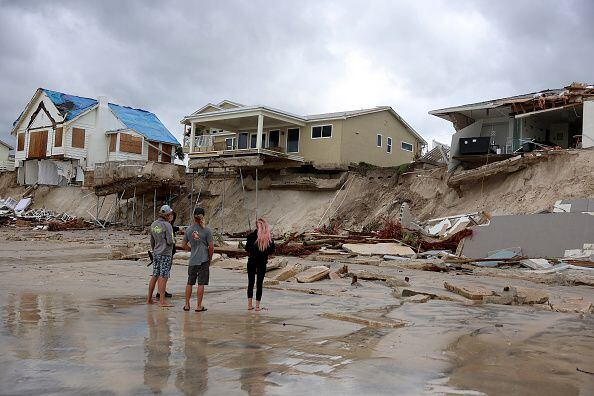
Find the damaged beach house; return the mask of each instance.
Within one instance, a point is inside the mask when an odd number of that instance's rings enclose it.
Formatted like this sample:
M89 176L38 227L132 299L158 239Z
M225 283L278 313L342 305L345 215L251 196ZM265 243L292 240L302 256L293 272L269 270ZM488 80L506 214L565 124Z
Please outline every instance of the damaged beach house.
M529 164L545 159L547 155L554 155L564 150L594 147L594 85L579 83L573 83L563 88L552 89L482 102L430 111L430 114L452 122L455 130L451 142L448 169L453 171L460 166L463 170L459 170L450 177L448 185L456 189L462 184L469 183L497 174L514 171Z
M240 177L243 190L255 191L255 211L258 216L258 190L286 189L316 191L335 191L344 188L348 179L348 170L350 166L363 164L384 167L389 167L411 162L419 156L426 142L412 127L389 106L304 116L262 105L247 106L225 100L216 104L210 103L180 120L184 127L184 150L189 156L188 166L193 174L200 173L204 179L209 174L226 177L228 173Z
M209 103L181 120L184 127L184 149L189 155L189 167L196 169L205 168L262 167L267 168L308 167L318 170L345 170L353 164L365 163L383 167L395 166L412 161L419 156L426 142L416 131L389 106L382 106L374 108L303 116L261 105L247 106L226 100L216 104Z
M153 113L108 102L107 97L101 96L96 99L71 95L46 89L39 88L13 125L12 135L16 137L17 144L14 162L17 172L18 183L22 185L69 185L73 184L93 186L93 180L97 178L98 169L115 164L134 164L141 166L147 163L158 163L172 166L178 149L181 145L177 140Z

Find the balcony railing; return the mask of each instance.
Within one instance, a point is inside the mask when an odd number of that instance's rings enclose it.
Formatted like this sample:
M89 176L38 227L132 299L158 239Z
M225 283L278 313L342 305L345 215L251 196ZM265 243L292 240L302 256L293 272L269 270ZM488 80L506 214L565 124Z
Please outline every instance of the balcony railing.
M211 135L199 135L195 136L194 147L193 152L205 152L214 150L214 137ZM183 144L183 148L185 153L190 153L190 136L184 136Z

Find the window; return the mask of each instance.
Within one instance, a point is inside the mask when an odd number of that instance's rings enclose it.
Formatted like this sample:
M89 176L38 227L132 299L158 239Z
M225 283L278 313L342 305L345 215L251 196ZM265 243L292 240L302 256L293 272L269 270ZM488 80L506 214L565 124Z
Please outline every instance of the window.
M238 142L237 144L238 148L239 149L247 149L248 147L248 133L242 132L243 133L239 133Z
M377 147L382 147L382 136L381 134L377 134L377 138L376 143Z
M120 136L120 149L119 147L120 152L123 152L135 154L142 154L142 138L123 133L121 133ZM114 134L110 136L115 136ZM110 144L111 147L111 141ZM115 147L115 142L114 145Z
M148 151L148 160L150 161L157 162L159 157L159 143L153 142L149 142Z
M312 139L325 138L331 138L332 134L332 125L324 125L320 126L313 126L312 129Z
M299 152L299 145L300 129L298 128L289 128L287 131L287 139L286 152L289 153L295 153Z
M392 139L393 138L389 137L387 139L387 153L391 153L392 151Z
M54 146L57 147L62 147L63 133L63 127L57 127L55 131Z
M25 143L25 135L24 133L20 133L18 134L17 151L24 151Z
M31 132L29 137L28 158L45 158L46 156L47 145L48 137L48 130L42 130L44 131Z
M72 147L75 148L84 148L85 146L85 129L79 128L72 128Z
M401 142L401 148L402 150L412 152L413 150L413 144L408 143L404 142Z
M166 163L171 163L172 161L172 157L171 155L173 146L168 144L162 143L162 146L161 151L162 149L161 158L161 162Z
M250 144L250 148L251 148L255 149L257 146L257 134L253 134L251 135ZM262 148L265 148L266 146L266 136L265 132L262 136Z
M269 142L268 147L271 148L276 148L280 147L280 131L278 130L272 130L270 131L269 132Z
M226 138L225 140L226 146L226 150L234 150L235 148L235 138Z
M112 134L110 135L109 136L109 152L114 152L116 151L117 135L118 134Z

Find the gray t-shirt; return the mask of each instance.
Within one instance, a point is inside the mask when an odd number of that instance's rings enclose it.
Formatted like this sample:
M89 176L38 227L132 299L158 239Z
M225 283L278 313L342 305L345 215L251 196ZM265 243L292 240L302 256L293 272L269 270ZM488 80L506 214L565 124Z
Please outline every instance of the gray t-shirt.
M151 246L154 255L167 255L171 256L172 254L173 247L175 243L175 239L172 227L170 223L162 219L156 219L151 225L150 231L151 241Z
M200 265L209 261L209 253L208 249L211 242L213 242L213 238L212 233L209 228L202 228L199 224L194 224L187 228L184 235L184 241L188 242L191 248L191 253L189 261L189 266Z

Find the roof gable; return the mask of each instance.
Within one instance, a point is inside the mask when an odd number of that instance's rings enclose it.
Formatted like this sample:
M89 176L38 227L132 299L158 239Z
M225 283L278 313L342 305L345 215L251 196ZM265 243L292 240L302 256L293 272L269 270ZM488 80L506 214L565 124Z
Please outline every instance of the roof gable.
M42 89L42 90L52 102L64 118L64 121L70 121L85 111L98 104L97 100L89 98L70 95L59 92L46 89Z
M244 105L228 100L223 100L217 104L218 107L222 109L228 109L241 107L245 107Z
M4 141L0 139L0 145L4 146L10 150L14 150L14 146L13 148L11 145Z
M178 141L153 113L140 109L136 109L115 104L109 103L108 106L118 119L129 128L145 136L148 140L171 144L179 146L180 144Z
M218 106L211 103L209 103L194 112L193 115L200 114L202 114L212 112L223 110L222 108Z

